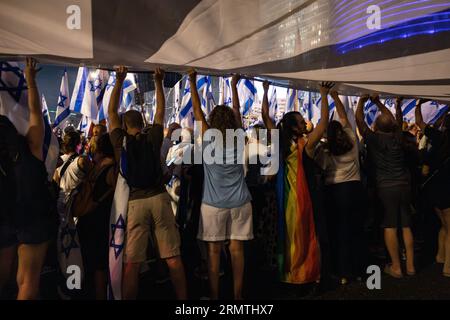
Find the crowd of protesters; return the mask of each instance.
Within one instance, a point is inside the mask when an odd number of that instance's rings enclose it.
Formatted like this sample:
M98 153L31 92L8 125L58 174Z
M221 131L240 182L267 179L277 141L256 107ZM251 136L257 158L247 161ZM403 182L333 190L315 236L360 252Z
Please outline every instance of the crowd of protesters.
M321 113L319 122L313 127L305 121L300 112L287 112L277 124L269 115L268 82L263 84L262 123L255 126L244 144L229 145L226 138L227 130L243 129L237 86L239 74L232 77L232 106L217 105L206 118L196 86L197 73L193 69L188 74L194 117L200 128L201 150L213 149L231 162L180 163L173 160L194 151L193 128L186 128L179 134L180 124L172 123L165 128L164 70L156 69L154 76L157 105L153 123L146 126L141 111L131 110L119 116L122 86L127 73L125 66L117 68L115 85L108 108L108 123L94 126L91 137L84 137L70 126L62 133L60 159L51 184L43 161L44 125L35 77L37 72L35 59L27 59L25 74L28 88L29 128L27 135L22 137L8 118L0 116L0 292L7 299L5 287L15 278L17 287L16 299L38 299L42 269L49 255L53 255L59 227L66 222L68 212L74 217L83 263L83 287L87 298L106 299L108 290L108 258L110 242L110 216L120 165L126 167L124 176L130 189L127 214L122 281L122 299L135 299L139 296L141 268L152 257L158 261L154 274L167 268L177 299L192 298L192 275L209 281L209 299L221 298L220 281L225 259L231 264L233 294L235 299L245 299L244 287L255 285L245 279L250 270L272 271L281 282L301 285L312 283L322 285L334 282L344 285L363 278L369 262L370 240L367 234L368 223L374 226L375 233L382 230L389 259L384 268L385 273L395 278L415 275L417 264L415 255L416 215L426 207L433 208L442 225L432 241L437 243L435 262L441 264L443 276L450 277L450 115L443 115L433 126L424 122L421 111L424 100L417 100L414 124L403 124L401 98L397 98L395 116L390 112L375 94L360 96L355 113L356 127L352 127L346 110L333 83L325 82L320 85ZM279 170L262 175L260 157L270 153L274 129L279 132ZM379 114L371 128L366 124L363 107L369 99L378 107ZM329 120L328 95L334 98L338 120ZM222 134L223 140L210 138L211 129ZM269 134L260 134L265 128ZM403 251L406 263L402 264Z

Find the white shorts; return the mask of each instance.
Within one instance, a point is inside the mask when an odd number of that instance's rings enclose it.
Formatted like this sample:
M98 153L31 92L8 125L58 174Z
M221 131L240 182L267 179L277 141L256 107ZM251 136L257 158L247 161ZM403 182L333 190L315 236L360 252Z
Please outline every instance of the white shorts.
M248 202L240 207L230 209L224 208L218 208L202 203L201 208L201 213L197 238L200 240L207 241L242 240L249 240L253 239L253 232L252 209L251 202Z

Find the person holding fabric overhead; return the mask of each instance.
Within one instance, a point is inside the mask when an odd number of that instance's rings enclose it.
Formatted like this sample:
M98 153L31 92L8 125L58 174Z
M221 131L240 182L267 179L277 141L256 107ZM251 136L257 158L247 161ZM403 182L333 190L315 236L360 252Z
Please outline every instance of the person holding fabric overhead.
M278 252L279 272L281 281L296 284L302 284L315 282L319 280L321 275L321 256L319 248L319 237L316 226L314 212L315 206L311 192L315 187L315 164L313 160L315 149L327 128L329 116L328 100L327 95L334 84L327 82L320 85L321 98L321 120L308 136L307 134L306 123L301 114L295 111L286 113L278 125L280 132L280 169L278 175L279 182L277 189L279 206L278 241ZM266 127L271 130L276 128L269 115L268 91L269 84L267 81L263 84L264 94L262 105L262 117Z

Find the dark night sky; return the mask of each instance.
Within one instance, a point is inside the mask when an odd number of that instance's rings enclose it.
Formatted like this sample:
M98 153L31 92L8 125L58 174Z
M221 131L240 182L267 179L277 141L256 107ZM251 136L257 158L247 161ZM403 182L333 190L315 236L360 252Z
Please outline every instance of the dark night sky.
M64 70L64 66L42 65L42 70L38 74L37 78L39 91L40 94L44 94L50 112L51 120L53 121L55 114L54 112L56 108L59 91L61 80ZM73 67L68 67L67 70L68 74L69 86L69 92L71 97L77 73L77 68Z

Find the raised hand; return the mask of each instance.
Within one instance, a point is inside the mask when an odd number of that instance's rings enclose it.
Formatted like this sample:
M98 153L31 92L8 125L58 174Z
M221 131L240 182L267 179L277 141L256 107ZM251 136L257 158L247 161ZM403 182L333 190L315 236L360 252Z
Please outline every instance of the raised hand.
M125 79L127 75L128 69L124 66L123 65L116 68L116 81L120 82L122 83Z
M196 70L192 68L192 70L191 68L188 72L188 76L190 80L191 81L192 81L196 82L197 80L197 72Z
M374 93L370 95L370 99L374 102L379 101L379 95L378 93Z
M431 101L431 99L420 98L417 102L417 105L421 106L423 104L429 101Z
M28 57L26 59L25 76L27 81L29 81L29 82L34 80L36 75L41 69L39 67L38 69L36 68L37 64L37 62L34 58Z
M321 95L328 95L328 94L333 86L336 85L332 82L322 82L320 85L320 91Z
M332 91L331 89L329 93L331 97L336 100L335 98L340 96L339 95L337 91L333 89Z
M232 87L236 87L238 83L241 78L242 77L238 74L236 74L232 76L232 80L231 83Z
M367 94L362 95L360 97L360 101L364 102L364 103L368 101L369 99L369 95Z
M154 76L154 80L160 82L162 82L164 80L165 72L164 70L158 67L158 68L155 69Z

